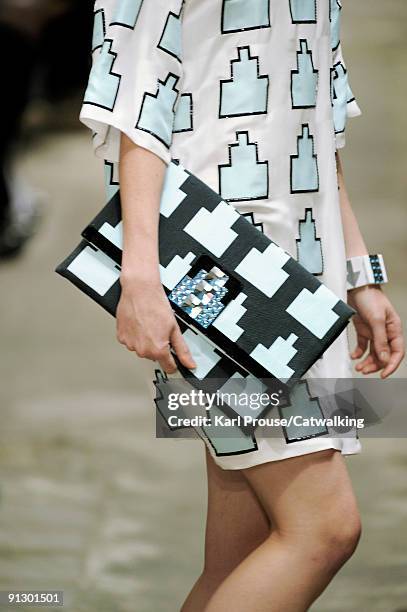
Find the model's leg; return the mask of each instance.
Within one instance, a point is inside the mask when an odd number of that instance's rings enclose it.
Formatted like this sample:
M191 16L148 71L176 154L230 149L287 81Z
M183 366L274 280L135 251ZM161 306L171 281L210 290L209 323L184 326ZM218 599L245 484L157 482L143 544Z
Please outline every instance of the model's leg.
M194 586L182 608L182 612L202 612L210 597L229 573L238 566L240 562L268 537L270 531L269 520L247 480L240 471L230 470L223 470L217 466L207 450L207 459L208 491L208 504L205 549L205 562L203 572Z
M328 450L281 461L268 463L243 471L256 493L274 526L270 536L227 577L208 604L206 612L286 612L305 612L324 589L338 570L354 551L360 535L360 524L356 503L347 471L342 458L338 452Z

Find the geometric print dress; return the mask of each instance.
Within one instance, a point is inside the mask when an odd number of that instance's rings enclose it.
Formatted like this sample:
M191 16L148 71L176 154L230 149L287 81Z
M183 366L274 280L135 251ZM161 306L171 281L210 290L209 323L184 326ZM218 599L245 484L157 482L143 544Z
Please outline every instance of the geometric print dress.
M335 150L344 146L347 118L361 114L350 87L340 41L341 2L330 0L97 0L94 7L93 62L80 116L82 122L92 130L94 151L105 161L107 198L117 192L120 132L169 163L174 158L213 189L329 287L339 297L346 301L346 260L337 184ZM262 463L332 448L349 455L361 451L356 434L341 436L319 427L301 432L282 430L280 436L269 438L260 429L249 436L238 431L233 439L212 439L207 430L200 432L217 464L226 469L242 469ZM352 377L346 331L339 337L309 371L292 398L298 413L330 415L337 408L317 398L318 381Z

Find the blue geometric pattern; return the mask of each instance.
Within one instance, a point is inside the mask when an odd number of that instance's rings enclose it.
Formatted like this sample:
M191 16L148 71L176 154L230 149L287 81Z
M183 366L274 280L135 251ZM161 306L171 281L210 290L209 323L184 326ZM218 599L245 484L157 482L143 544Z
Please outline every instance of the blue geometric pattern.
M88 86L85 93L84 100L84 104L91 104L107 110L113 111L117 97L121 80L121 76L112 71L117 55L112 50L113 41L110 39L105 39L98 58L93 64L89 78Z
M336 50L340 43L340 30L341 12L342 6L339 0L330 0L330 11L331 33L331 44L332 50Z
M227 404L235 413L243 417L248 416L256 418L264 411L264 405L260 404L253 406L252 404L239 402L242 395L255 397L263 393L267 392L267 386L258 379L253 377L248 377L242 376L238 371L220 387L219 392L224 397Z
M209 211L205 208L201 207L184 228L184 232L188 234L217 257L221 257L226 250L236 239L238 235L232 228L239 217L239 213L232 207L221 201L213 211Z
M187 195L181 188L188 178L187 172L180 165L172 164L168 168L165 177L164 184L162 190L160 209L160 214L167 218L170 217L187 196Z
M193 104L192 95L185 93L180 96L176 111L175 116L173 131L175 133L185 132L193 130Z
M120 268L106 255L101 251L90 246L86 246L75 258L68 266L67 270L99 295L103 296L107 294L117 282L120 276Z
M222 13L222 33L228 33L261 28L270 27L270 0L223 0Z
M220 353L210 343L205 337L203 337L188 327L183 333L183 337L197 366L193 373L195 377L200 380L204 379L215 367L221 359Z
M236 143L229 145L229 164L219 165L219 173L220 193L223 198L229 201L264 199L268 198L268 161L259 162L258 155L257 144L249 141L249 135L247 131L236 132Z
M293 23L316 23L317 17L317 4L316 0L289 0L290 6L291 17Z
M291 155L291 192L295 193L314 192L319 190L319 182L317 157L314 153L314 149L313 136L310 135L309 124L302 124L302 134L297 139L297 155Z
M316 225L312 215L312 209L308 207L305 211L305 218L299 221L299 239L296 240L297 244L297 259L300 264L311 273L317 275L322 274L323 270L323 263L321 239L316 237Z
M231 60L231 79L221 81L220 108L219 116L224 117L266 113L268 96L269 78L267 75L260 75L259 70L259 58L250 56L250 47L238 47L238 59Z
M289 277L289 275L283 268L290 258L286 252L275 244L271 243L265 250L261 252L256 248L252 248L242 260L236 268L236 272L247 280L260 291L270 299L276 293Z
M339 317L333 310L339 301L337 296L333 293L324 285L320 285L317 290L313 293L307 289L303 289L288 307L286 312L292 316L318 338L322 339L328 332L338 319Z
M174 123L174 110L179 92L176 86L178 82L179 77L169 72L165 81L159 81L158 89L156 94L145 93L139 118L136 125L138 129L151 133L169 148L172 140L172 135Z
M158 48L168 53L180 61L182 57L182 38L181 19L182 7L180 13L178 16L171 12L169 14L161 37L158 46Z
M102 47L104 40L106 32L105 23L105 14L103 9L100 9L94 13L94 20L92 42L92 53L97 49Z
M299 337L294 334L290 334L286 340L281 335L275 340L271 346L267 348L262 344L258 344L254 350L250 354L254 359L280 380L288 380L294 375L294 370L288 365L298 351L294 346Z
M287 443L290 443L315 437L325 435L328 433L326 426L320 422L324 417L319 401L317 397L311 397L308 388L307 381L299 381L290 393L290 405L279 408L279 411L282 418L289 421L292 416L292 423L288 427L283 426L283 430ZM307 426L302 419L315 420L315 423L311 421ZM301 423L296 423L295 417L301 417Z
M332 69L331 73L332 81L332 93L333 113L335 132L336 134L344 132L346 126L347 116L347 105L354 100L354 97L348 81L348 76L346 68L342 62L338 62Z
M245 330L238 324L240 320L247 311L243 304L247 297L242 291L236 298L229 303L225 309L214 322L214 327L222 332L226 337L235 342Z
M316 106L318 77L318 70L314 69L312 57L312 53L308 48L308 44L306 39L300 39L300 49L297 53L297 70L293 70L291 74L291 82L292 104L293 108L310 108Z
M211 419L211 424L203 426L202 430L215 452L217 456L225 456L253 451L257 450L257 444L255 439L252 434L246 433L236 424L231 423L228 427L217 423L215 417L225 417L224 413L216 406L212 406L209 412Z
M188 252L186 256L180 257L177 253L165 267L161 263L159 267L160 271L160 278L161 282L167 289L172 290L182 279L189 271L191 267L191 263L195 258L194 252Z
M135 28L142 4L144 0L121 0L115 4L115 10L113 16L112 21L110 25L117 25L132 29Z

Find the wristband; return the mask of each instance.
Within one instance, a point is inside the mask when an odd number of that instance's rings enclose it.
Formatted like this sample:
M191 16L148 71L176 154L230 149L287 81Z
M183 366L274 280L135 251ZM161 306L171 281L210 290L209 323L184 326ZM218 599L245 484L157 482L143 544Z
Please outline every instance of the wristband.
M381 254L375 254L373 255L365 255L353 257L347 260L347 290L349 290L366 285L375 284L381 284L386 283L388 279L383 257Z

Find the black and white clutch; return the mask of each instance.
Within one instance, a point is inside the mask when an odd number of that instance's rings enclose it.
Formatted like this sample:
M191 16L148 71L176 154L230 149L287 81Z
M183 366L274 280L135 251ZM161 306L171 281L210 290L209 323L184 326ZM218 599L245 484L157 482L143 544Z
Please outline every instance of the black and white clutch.
M277 379L286 383L301 378L344 329L353 313L352 309L280 247L267 237L214 191L176 162L171 162L168 167L160 206L159 239L160 272L162 283L188 343L199 350L203 339L208 340L218 354L226 355L250 374L263 380ZM83 240L56 270L114 316L120 295L120 273L122 238L120 195L119 190L82 233ZM211 360L209 355L192 375L199 379L205 378L211 370Z

